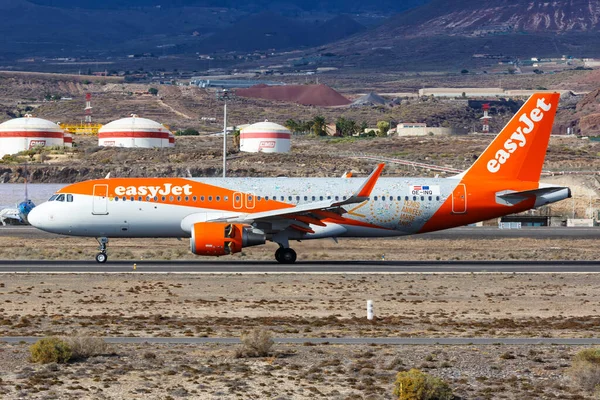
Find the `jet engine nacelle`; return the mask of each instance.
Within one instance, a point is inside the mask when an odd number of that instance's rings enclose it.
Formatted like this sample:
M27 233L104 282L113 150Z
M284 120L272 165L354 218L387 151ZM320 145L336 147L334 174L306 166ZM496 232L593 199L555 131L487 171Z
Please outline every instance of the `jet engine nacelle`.
M264 244L266 240L265 232L248 225L217 222L204 222L194 224L191 231L191 235L190 244L192 253L199 255L206 255L217 256L237 253L241 251L243 247L247 247Z

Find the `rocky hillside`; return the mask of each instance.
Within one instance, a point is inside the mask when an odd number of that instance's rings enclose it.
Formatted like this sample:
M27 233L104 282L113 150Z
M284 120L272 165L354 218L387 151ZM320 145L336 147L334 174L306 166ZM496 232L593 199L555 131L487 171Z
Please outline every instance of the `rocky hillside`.
M442 0L435 0L423 7L406 12L390 20L382 29L391 29L407 37L441 35L456 35L481 36L510 33L553 33L566 34L578 32L598 32L600 28L600 3L595 0L561 0L550 2L530 0L523 1L511 0L500 0L493 2L485 2L473 0L465 0L449 2Z

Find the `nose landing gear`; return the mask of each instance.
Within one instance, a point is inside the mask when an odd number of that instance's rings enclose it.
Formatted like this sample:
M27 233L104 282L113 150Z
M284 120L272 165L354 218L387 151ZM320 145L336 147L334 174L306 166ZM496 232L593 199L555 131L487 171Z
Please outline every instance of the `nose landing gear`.
M108 258L106 253L107 249L107 244L109 240L107 237L102 237L100 238L96 238L99 244L98 250L101 252L97 253L97 254L95 258L98 263L104 263L106 262Z

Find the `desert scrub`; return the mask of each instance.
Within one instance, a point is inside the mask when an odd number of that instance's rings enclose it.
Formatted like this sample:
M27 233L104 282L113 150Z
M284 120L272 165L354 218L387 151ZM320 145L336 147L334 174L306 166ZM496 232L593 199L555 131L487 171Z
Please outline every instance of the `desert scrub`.
M448 384L441 379L428 374L424 373L417 369L411 369L411 370L397 373L395 381L393 395L398 396L398 400L450 400L454 398L452 391Z
M84 359L93 356L102 355L109 352L109 345L102 338L89 336L70 336L68 337L62 337L61 340L67 344L71 350L71 359Z
M72 351L67 342L55 337L41 339L31 346L30 349L31 358L32 362L38 362L43 364L55 362L56 363L65 363L69 361L72 355Z
M249 332L244 332L241 336L242 348L236 352L236 357L240 358L245 357L263 357L268 356L271 349L274 343L270 332L263 329L255 329Z
M590 392L598 389L600 385L600 348L590 348L582 350L575 354L572 364L567 370L567 375L578 385L583 389Z

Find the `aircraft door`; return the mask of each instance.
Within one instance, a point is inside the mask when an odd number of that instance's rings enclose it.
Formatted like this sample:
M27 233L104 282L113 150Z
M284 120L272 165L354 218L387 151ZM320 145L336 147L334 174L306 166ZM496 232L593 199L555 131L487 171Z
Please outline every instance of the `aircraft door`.
M452 194L452 212L455 214L461 214L466 213L467 208L466 189L466 185L460 182L454 190Z
M97 215L104 215L108 214L107 208L108 200L108 184L98 184L94 186L93 191L93 195L92 214Z

